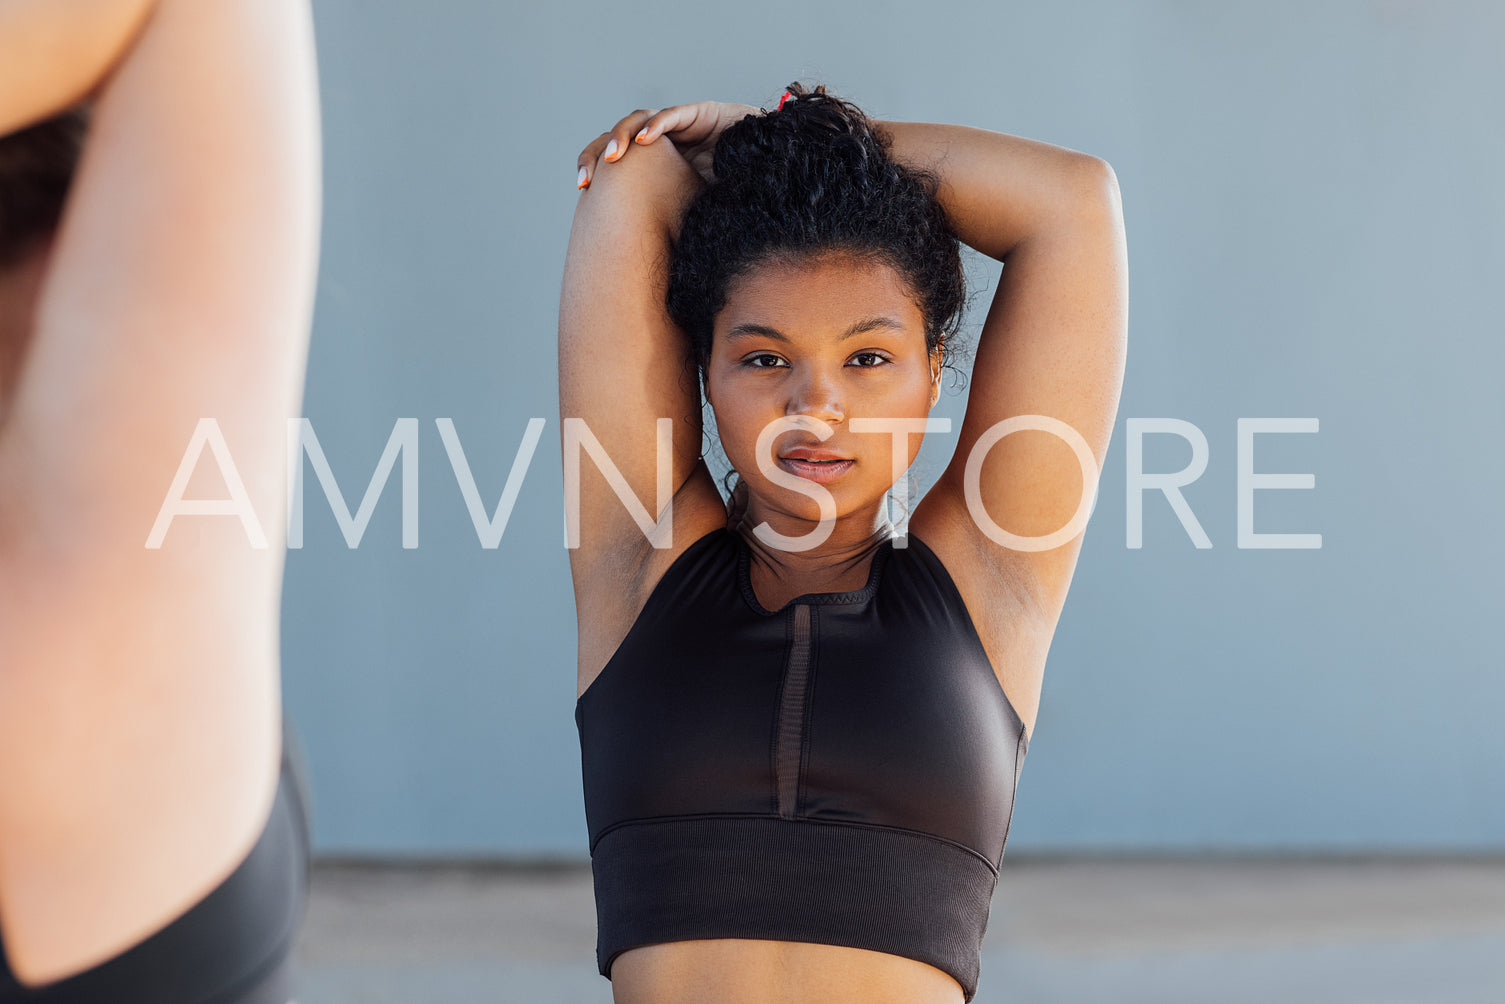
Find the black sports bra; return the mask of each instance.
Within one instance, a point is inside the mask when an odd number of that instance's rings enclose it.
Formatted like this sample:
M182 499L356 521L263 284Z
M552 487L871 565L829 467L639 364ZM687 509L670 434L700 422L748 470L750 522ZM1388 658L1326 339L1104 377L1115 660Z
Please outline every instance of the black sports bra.
M865 588L851 592L804 594L774 612L761 607L751 587L749 546L736 529L717 529L694 542L669 567L618 649L576 704L598 923L597 969L609 979L615 956L636 946L685 940L735 938L823 943L868 949L920 960L953 975L970 1003L978 983L981 943L1011 820L1017 778L1028 746L1023 723L1004 694L954 582L934 552L911 533L906 548L880 543Z

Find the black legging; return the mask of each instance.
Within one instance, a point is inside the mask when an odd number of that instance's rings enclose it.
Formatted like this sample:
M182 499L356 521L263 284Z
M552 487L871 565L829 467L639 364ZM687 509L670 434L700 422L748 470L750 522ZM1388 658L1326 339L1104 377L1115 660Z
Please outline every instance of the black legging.
M287 1004L293 997L292 951L303 915L308 885L309 840L306 791L294 741L284 742L281 774L274 805L262 834L248 856L223 883L163 929L111 959L65 979L33 989L21 986L11 973L0 942L0 1004Z

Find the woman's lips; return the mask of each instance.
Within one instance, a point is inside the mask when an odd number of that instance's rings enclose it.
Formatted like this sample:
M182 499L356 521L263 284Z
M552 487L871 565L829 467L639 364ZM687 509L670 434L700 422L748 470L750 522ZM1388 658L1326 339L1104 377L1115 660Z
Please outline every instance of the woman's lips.
M777 460L781 468L800 477L819 483L830 483L840 478L855 464L855 460L827 461L811 461L786 457L781 457Z

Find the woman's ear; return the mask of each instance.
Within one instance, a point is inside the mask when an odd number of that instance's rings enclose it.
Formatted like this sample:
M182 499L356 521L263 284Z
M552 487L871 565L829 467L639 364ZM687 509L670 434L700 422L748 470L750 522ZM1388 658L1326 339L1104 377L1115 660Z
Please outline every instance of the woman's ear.
M940 379L943 371L944 355L944 345L938 345L930 354L932 384L929 406L933 408L937 403L940 393Z

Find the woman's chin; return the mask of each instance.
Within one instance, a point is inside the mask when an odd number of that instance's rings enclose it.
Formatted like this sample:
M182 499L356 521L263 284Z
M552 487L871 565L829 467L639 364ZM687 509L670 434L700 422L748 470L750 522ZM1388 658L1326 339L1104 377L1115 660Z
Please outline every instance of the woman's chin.
M804 535L813 531L823 517L818 500L799 491L764 482L753 494L744 518L748 526L755 526L770 519L789 521L793 526L776 525L775 529L790 535ZM833 522L868 511L881 512L887 492L886 488L869 498L857 499L858 486L844 478L829 484L812 483L831 497L834 505L829 517Z

